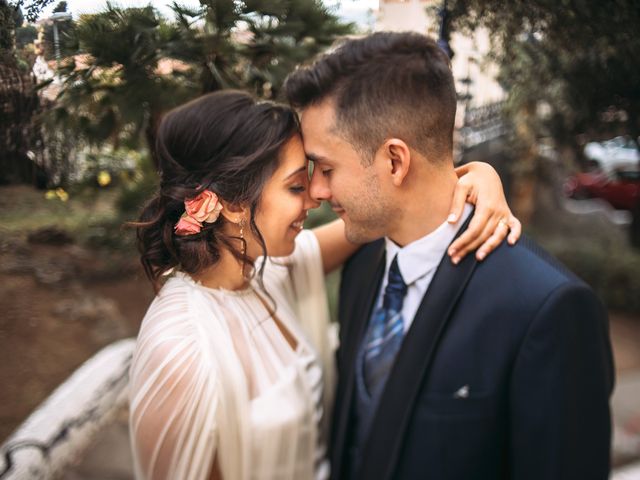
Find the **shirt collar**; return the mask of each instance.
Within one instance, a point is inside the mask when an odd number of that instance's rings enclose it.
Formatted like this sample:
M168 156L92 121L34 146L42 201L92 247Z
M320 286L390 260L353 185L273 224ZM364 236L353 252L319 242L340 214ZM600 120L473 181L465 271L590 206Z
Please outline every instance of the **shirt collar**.
M455 224L451 224L446 221L433 231L425 236L420 238L401 248L387 237L385 241L386 245L386 272L388 272L394 257L398 254L398 264L400 272L406 285L410 285L437 268L444 254L460 228L470 214L473 208L470 204L466 204L460 220Z

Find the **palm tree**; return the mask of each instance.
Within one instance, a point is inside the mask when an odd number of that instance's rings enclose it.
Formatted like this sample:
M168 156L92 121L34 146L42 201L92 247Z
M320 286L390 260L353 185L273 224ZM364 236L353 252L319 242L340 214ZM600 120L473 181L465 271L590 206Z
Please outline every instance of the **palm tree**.
M174 2L173 6L180 32L180 41L173 45L172 56L193 64L199 69L202 91L207 92L230 87L249 89L261 97L275 97L286 76L296 65L309 59L334 42L336 38L353 32L355 26L343 23L318 0L252 0L241 2L230 0L201 0L201 8L191 9L182 7Z
M154 144L155 130L162 112L192 96L195 88L186 71L162 73L159 69L167 45L174 41L177 31L175 27L169 24L150 6L142 8L121 8L108 3L105 11L94 15L81 16L74 32L76 54L66 59L60 72L64 82L53 112L56 119L79 132L90 143L110 142L116 147L123 144L133 147L140 145L141 137L145 137L150 145Z
M64 83L53 113L57 122L64 122L67 129L78 131L91 143L109 142L116 146L123 144L136 148L144 136L150 148L154 146L156 128L163 111L200 94L225 88L237 88L249 90L262 97L274 97L288 72L298 63L307 59L333 42L336 37L352 32L352 25L342 23L317 0L201 0L200 8L190 9L174 4L175 22L166 21L151 5L141 8L121 8L108 3L105 12L82 16L73 32L77 54L64 61L61 73Z

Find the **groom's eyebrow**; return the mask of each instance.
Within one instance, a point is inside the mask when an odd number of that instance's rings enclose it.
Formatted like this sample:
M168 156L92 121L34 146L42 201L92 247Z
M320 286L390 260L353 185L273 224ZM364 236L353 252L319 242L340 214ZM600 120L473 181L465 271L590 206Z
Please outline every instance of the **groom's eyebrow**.
M323 162L328 162L328 159L319 155L309 152L305 154L307 155L305 156L309 159L308 160L315 163L318 162L322 163Z

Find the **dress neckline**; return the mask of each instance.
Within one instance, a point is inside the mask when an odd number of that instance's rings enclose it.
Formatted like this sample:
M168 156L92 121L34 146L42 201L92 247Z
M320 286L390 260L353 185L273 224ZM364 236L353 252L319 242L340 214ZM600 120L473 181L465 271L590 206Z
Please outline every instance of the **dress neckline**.
M256 299L264 305L263 301L253 285L251 281L246 288L238 290L229 290L221 287L217 288L208 287L197 281L185 272L177 271L174 275L189 284L202 291L213 294L220 302L220 296L230 296L238 298L247 298L251 297ZM294 356L298 356L303 353L309 352L310 349L313 350L303 332L302 332L288 321L278 317L278 321L271 319L274 323L280 322L293 338L296 342L295 348L287 341L280 327L276 324L276 326Z
M246 296L256 292L255 291L251 282L244 288L236 290L232 290L221 287L214 288L203 285L200 281L196 280L188 274L183 272L176 272L175 275L190 284L202 290L218 294L229 295L239 297Z

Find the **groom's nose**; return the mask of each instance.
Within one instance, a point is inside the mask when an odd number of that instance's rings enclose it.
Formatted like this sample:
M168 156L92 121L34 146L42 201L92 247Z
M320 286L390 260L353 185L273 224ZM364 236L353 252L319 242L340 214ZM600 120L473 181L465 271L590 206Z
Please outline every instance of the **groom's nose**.
M331 191L329 187L328 179L322 175L320 168L314 168L312 173L311 178L309 189L310 197L319 202L324 201L328 201L331 197Z

